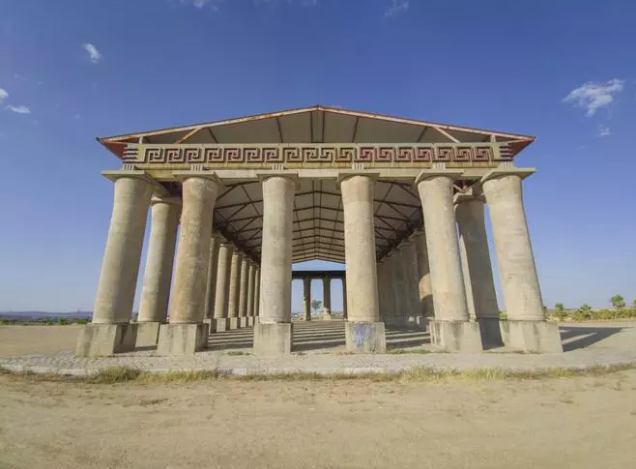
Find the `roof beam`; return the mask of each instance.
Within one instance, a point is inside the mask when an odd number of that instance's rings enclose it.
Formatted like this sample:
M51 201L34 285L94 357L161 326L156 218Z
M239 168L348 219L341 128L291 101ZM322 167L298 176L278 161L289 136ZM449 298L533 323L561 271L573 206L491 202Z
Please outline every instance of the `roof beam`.
M203 127L193 128L190 132L187 133L180 139L175 142L176 144L180 144L183 143L200 131L202 128Z
M453 142L456 143L460 143L460 141L445 130L438 126L432 126L433 128L445 137L449 139Z

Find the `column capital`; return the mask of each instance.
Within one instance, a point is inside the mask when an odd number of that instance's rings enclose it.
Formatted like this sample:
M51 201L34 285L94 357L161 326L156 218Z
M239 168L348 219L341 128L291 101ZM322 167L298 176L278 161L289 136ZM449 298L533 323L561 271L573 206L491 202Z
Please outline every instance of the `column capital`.
M422 170L419 174L415 179L414 185L417 186L421 182L438 177L446 177L452 180L456 180L464 174L464 170L458 169L433 169L429 170Z
M338 171L337 180L338 186L345 180L352 177L358 176L362 176L371 178L374 182L378 180L380 176L380 172L376 170L370 170L353 169L349 170L344 170Z
M524 179L530 176L536 172L536 168L497 168L490 171L483 176L480 181L482 184L487 181L490 180L506 176L512 176L510 175L521 177L519 178Z
M292 170L286 170L268 170L256 171L256 174L260 182L264 182L266 180L275 177L287 178L295 182L295 188L298 189L300 184L298 171Z
M120 170L110 170L102 171L101 175L114 182L122 178L130 178L143 180L152 186L157 194L161 196L168 195L168 193L164 186L152 177L150 175L147 171L139 170L131 170L124 169Z
M208 179L215 182L220 188L224 188L224 185L215 173L210 171L192 170L181 170L179 171L173 171L172 174L175 178L182 182L188 179L193 178Z

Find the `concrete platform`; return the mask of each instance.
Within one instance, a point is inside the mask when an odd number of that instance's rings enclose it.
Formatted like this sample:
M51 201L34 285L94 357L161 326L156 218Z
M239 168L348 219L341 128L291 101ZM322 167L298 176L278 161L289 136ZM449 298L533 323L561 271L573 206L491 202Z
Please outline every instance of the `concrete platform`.
M77 357L99 357L110 356L119 353L131 352L135 347L137 331L137 324L88 324L81 329L77 343L75 352Z
M203 350L207 347L209 332L209 325L204 323L197 324L166 324L161 326L157 351L159 355L191 355Z
M156 346L158 342L159 336L160 326L164 323L156 322L146 322L142 323L137 323L137 330L135 348L145 347Z
M636 321L593 323L561 323L559 327L564 353L524 354L505 346L484 352L468 354L439 353L439 349L431 344L429 336L426 332L386 327L387 354L346 354L344 322L337 320L328 322L294 323L293 330L294 351L287 355L260 357L252 353L253 330L247 329L235 330L213 334L209 337L208 349L193 355L160 356L155 349L123 353L104 358L77 358L73 355L77 335L65 333L69 330L80 331L73 326L0 326L0 366L16 371L51 372L78 375L87 375L105 367L122 366L154 372L163 372L173 370L211 370L238 375L301 372L324 374L394 372L420 367L463 370L501 368L515 370L532 370L552 368L584 368L589 366L636 363ZM37 354L35 347L49 343L55 343L57 351ZM398 348L400 354L390 354ZM17 342L11 345L12 336Z
M483 349L479 323L466 321L447 321L431 320L429 324L431 332L431 339L434 344L449 352L474 353L482 351Z

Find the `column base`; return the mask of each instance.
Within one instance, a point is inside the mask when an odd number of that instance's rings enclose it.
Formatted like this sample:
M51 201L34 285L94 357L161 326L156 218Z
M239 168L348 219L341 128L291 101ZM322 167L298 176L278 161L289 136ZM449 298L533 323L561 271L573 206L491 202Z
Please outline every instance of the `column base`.
M229 319L227 318L219 318L217 319L213 319L214 329L215 332L224 332L228 330L229 330Z
M207 325L208 327L208 333L211 334L215 333L216 331L216 321L213 319L204 319L203 323Z
M322 315L322 320L328 321L332 320L332 316L330 310L325 308L323 308Z
M253 350L256 355L265 356L290 354L292 350L293 328L292 323L259 324L254 325L254 341Z
M121 353L133 351L135 346L137 331L137 324L87 324L81 329L76 348L75 356L80 357L100 357L111 356L117 353Z
M438 346L449 352L472 353L479 352L483 350L482 342L479 323L466 321L451 321L431 320L429 324L431 333L431 340L433 344Z
M559 328L557 324L544 321L528 321L506 320L500 322L503 339L504 343L511 347L525 352L538 353L559 353L563 352Z
M483 347L496 347L503 346L504 342L499 318L478 318L476 320L480 327L480 331Z
M309 321L307 322L311 321L311 315L303 315L303 320L305 321Z
M161 325L157 352L161 355L191 355L206 348L209 334L209 324L199 323L197 324L165 324Z
M239 328L243 328L247 327L248 324L247 317L239 317Z
M386 351L386 345L385 326L384 322L345 322L346 351L350 352L361 353L382 353Z
M137 324L136 344L134 345L137 347L145 347L156 346L158 342L160 326L165 323L157 322L145 322Z
M229 318L229 329L231 330L235 330L240 328L239 318L237 317L233 317Z
M247 326L250 327L254 326L255 322L254 321L254 317L252 316L248 316L247 319Z

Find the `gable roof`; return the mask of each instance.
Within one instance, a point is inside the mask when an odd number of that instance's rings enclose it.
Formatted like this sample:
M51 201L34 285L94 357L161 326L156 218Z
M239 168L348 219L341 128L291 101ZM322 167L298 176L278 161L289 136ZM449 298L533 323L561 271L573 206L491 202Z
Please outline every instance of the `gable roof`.
M470 143L494 141L499 142L508 142L514 156L536 139L532 136L452 125L316 105L316 106L198 124L98 138L99 142L122 159L125 146L130 143L169 144L238 144L261 143L441 143L447 142Z

